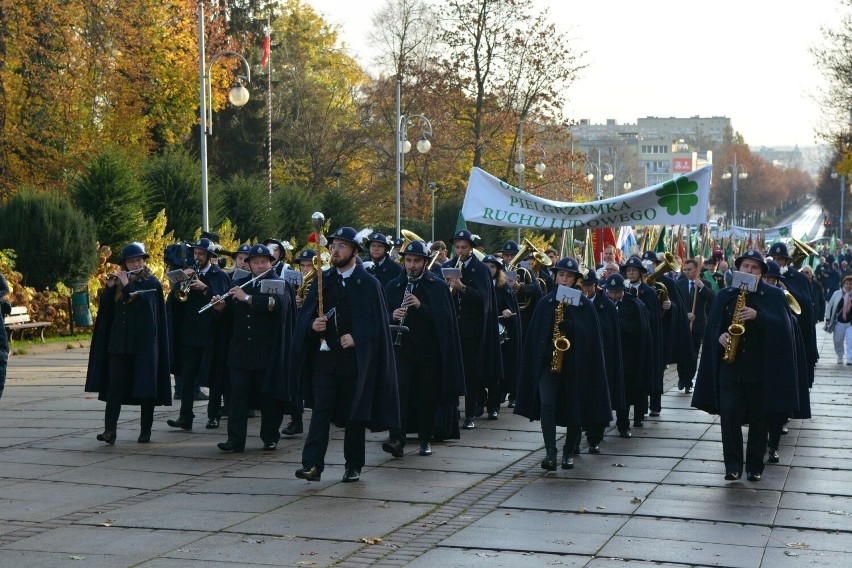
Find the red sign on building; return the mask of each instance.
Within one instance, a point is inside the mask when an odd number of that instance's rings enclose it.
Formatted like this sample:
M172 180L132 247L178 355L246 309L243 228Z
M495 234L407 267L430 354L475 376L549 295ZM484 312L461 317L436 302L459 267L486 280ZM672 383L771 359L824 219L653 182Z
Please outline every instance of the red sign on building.
M692 171L692 160L689 158L674 158L672 162L672 171L676 173L687 173Z

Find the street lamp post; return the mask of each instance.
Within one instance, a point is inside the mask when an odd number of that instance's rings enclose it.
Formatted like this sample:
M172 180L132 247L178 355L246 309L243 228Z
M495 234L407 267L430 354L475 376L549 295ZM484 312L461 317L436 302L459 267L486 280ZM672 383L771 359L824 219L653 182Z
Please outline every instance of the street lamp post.
M840 210L839 219L840 239L843 240L844 236L844 200L846 188L846 174L840 174ZM834 171L831 175L832 179L838 179L838 173Z
M524 179L525 167L525 159L523 145L523 121L519 121L518 134L517 160L514 166L514 170L518 177L518 188L524 192L525 177ZM530 149L538 150L541 154L535 166L535 170L540 178L546 169L546 153L541 145L536 144ZM517 242L520 243L521 239L521 231L518 227L517 234Z
M245 105L249 99L249 92L242 84L243 80L250 82L250 67L246 59L241 54L231 51L223 51L213 56L208 64L206 64L204 21L204 1L198 1L198 34L199 56L200 96L199 118L200 122L200 147L202 203L202 225L203 231L209 231L207 160L207 136L212 134L212 90L209 73L215 61L224 56L235 56L241 60L245 69L245 75L237 75L237 84L232 87L229 93L229 99L232 104L239 107Z
M732 179L733 203L733 224L737 224L737 180L745 180L748 176L745 166L742 164L737 164L736 152L734 156L733 164L725 166L723 170L722 179Z
M400 239L401 229L401 189L404 166L404 155L411 150L411 144L407 139L407 130L409 125L418 122L421 128L421 139L417 142L416 147L419 153L427 153L432 148L429 139L433 135L431 122L423 114L407 115L401 115L401 81L397 78L396 85L396 133L395 137L396 171L396 238Z
M594 180L596 181L596 195L598 201L603 199L602 179L608 182L614 178L613 169L609 163L601 163L600 158L600 153L598 153L598 163L588 162L593 171L588 174L587 178L590 182ZM608 169L608 173L602 174L602 167Z
M430 182L429 185L431 192L431 242L435 242L435 197L437 186L437 182Z

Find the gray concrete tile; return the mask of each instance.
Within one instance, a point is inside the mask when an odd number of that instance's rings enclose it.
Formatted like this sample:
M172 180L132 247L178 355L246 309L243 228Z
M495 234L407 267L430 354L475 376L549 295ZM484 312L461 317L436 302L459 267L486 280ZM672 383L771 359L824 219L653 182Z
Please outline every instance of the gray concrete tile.
M592 481L549 476L538 480L523 488L504 502L500 508L569 512L576 512L582 509L590 512L603 511L613 514L629 514L634 512L640 504L630 502L635 498L643 500L656 486L652 484L627 482Z
M841 566L852 566L852 553L836 552L805 549L791 549L767 548L759 567L764 568L798 568L802 566L815 567L821 566L834 568Z
M769 527L729 523L724 523L643 518L631 518L616 534L620 537L635 537L664 540L681 540L695 543L728 544L740 546L765 547L769 540L771 531Z
M719 462L715 473L709 473L678 471L673 471L668 474L661 483L668 485L693 486L722 487L768 490L780 491L784 486L787 467L767 467L760 482L750 482L743 480L736 482L724 480L724 466Z
M218 459L205 459L169 456L147 455L126 455L101 463L97 466L108 469L158 473L169 473L191 475L202 475L232 465L237 462Z
M446 548L441 547L431 550L405 565L409 568L432 568L439 566L446 568L514 568L522 566L526 568L543 568L555 566L574 567L579 568L587 565L591 557L587 556L559 555L536 553L523 553L507 551Z
M14 448L0 451L0 461L7 463L37 464L63 466L83 466L114 459L114 456L101 452L72 451L68 450L46 451L33 448Z
M649 560L657 562L672 562L696 565L724 566L735 568L752 568L760 563L764 551L763 547L752 547L728 544L716 544L701 542L690 542L686 540L664 540L656 538L626 537L616 536L600 551L599 556L613 557L629 560Z
M104 468L99 465L92 465L67 470L61 473L47 476L43 479L103 486L145 489L151 490L162 489L177 484L191 477L186 475L140 471L130 472Z
M156 500L119 508L77 521L79 525L107 526L123 528L145 528L161 530L194 531L217 532L254 517L257 513L250 513L230 511L226 514L202 514L197 510L178 507L164 507Z
M0 549L0 566L6 566L18 568L61 568L76 565L97 568L125 568L133 561L126 557L93 553L75 553L77 554L54 552L26 551Z
M16 483L3 487L0 502L0 519L26 521L43 521L59 517L66 514L116 501L137 495L142 491L123 488L80 485L69 483L38 481Z
M768 547L798 550L800 545L804 545L810 550L830 551L852 553L852 539L849 535L847 526L847 531L828 532L816 530L781 528L773 528L768 545Z
M319 534L331 539L356 541L363 537L381 537L423 515L432 509L432 505L366 500L354 498L309 496L279 508L272 512L259 515L245 522L230 527L227 531L251 534L281 535L288 534L308 538ZM333 509L334 515L328 514Z
M484 474L474 474L447 472L437 475L433 472L411 469L401 470L388 468L377 468L369 471L369 479L364 483L348 484L338 483L323 489L319 494L323 496L335 497L340 496L364 499L390 500L417 503L442 503L488 477ZM430 459L417 456L412 458L407 457L402 459Z
M807 529L833 530L840 531L848 531L850 527L850 513L842 510L824 511L817 511L786 509L779 509L775 518L775 526L782 527L793 527Z
M269 536L265 535L220 533L183 546L165 554L159 559L143 565L152 567L181 566L210 566L211 562L224 563L228 566L255 566L260 565L283 566L328 566L366 545L356 541L344 542L324 539L303 539L288 535Z
M783 492L779 506L779 508L818 511L833 511L846 512L852 514L852 497L846 497L834 495L811 494L790 492Z
M489 514L441 542L442 547L470 548L473 543L482 550L508 550L580 555L593 555L619 530L628 518L618 515L605 515L558 513L537 511L510 511L503 509Z

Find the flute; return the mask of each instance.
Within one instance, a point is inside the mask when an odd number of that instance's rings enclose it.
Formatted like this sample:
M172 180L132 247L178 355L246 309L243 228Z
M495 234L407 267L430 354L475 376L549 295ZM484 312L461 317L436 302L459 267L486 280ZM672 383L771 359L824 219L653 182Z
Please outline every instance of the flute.
M199 314L207 310L224 301L233 295L233 291L228 291L227 293L212 300L207 304L198 310ZM273 267L243 284L238 287L241 289L245 289L245 287L254 284L258 280L262 278L272 271Z

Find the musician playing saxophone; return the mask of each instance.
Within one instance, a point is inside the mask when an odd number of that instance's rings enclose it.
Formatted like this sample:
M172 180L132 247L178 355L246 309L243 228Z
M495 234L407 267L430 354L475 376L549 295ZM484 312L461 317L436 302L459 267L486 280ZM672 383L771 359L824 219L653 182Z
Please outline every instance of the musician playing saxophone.
M545 448L545 456L540 465L546 471L556 470L557 463L556 426L567 427L562 462L562 469L572 469L574 448L581 426L610 424L612 416L601 335L594 305L586 297L580 297L577 305L567 305L555 299L560 286L574 287L580 274L578 263L572 258L563 258L556 265L555 290L541 299L534 312L522 354L523 358L514 413L540 422ZM571 345L561 353L561 365L554 370L557 346L565 348L564 339Z
M417 433L420 445L419 453L422 457L432 455L431 442L435 439L459 439L457 398L465 392L461 347L455 311L448 287L443 280L426 268L429 261L429 250L422 241L411 241L400 253L404 259L405 271L386 285L385 293L393 324L404 324L410 331L400 335L394 346L399 394L401 427L390 429L390 438L382 446L383 450L398 458L403 456L407 431ZM442 427L436 429L436 422Z
M758 276L757 288L749 292L732 286L719 291L711 308L707 323L693 398L692 406L720 416L725 473L725 480L734 481L741 479L744 469L749 481L758 481L762 478L767 440L767 413L797 412L800 405L797 374L797 347L788 307L782 290L761 281L768 267L759 250L749 250L735 260L736 271ZM729 349L732 336L729 330L732 323L742 324L744 331ZM745 423L749 425L747 448L744 457L742 427ZM723 358L727 350L732 353Z

